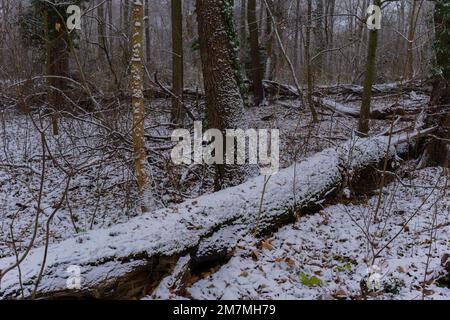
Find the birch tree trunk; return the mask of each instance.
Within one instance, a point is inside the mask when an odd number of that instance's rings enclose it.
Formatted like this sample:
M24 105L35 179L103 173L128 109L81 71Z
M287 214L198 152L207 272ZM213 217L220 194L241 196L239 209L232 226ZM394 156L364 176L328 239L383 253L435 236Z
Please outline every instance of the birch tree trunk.
M142 208L144 212L148 210L145 203L150 195L148 191L149 185L149 176L147 170L147 166L146 153L144 141L144 125L145 115L143 89L143 36L144 12L143 3L138 0L133 1L132 14L133 27L132 28L131 77L132 97L133 119L133 134L134 156L134 162L135 172L139 193L142 199Z

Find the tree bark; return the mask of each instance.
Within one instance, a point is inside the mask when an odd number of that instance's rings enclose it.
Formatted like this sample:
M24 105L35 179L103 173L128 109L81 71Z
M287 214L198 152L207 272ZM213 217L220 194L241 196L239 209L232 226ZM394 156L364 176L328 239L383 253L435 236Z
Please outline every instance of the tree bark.
M427 117L425 121L426 125L434 125L438 126L438 133L427 142L424 154L421 163L422 166L438 166L449 167L449 159L450 155L449 151L450 135L450 67L449 63L450 51L450 8L447 1L443 0L438 0L435 5L434 18L436 39L434 44L436 55L436 63L435 67L437 71L434 77L433 84L433 90L429 107L427 111Z
M172 31L172 92L179 98L172 98L172 121L179 124L184 120L184 110L182 105L184 84L183 39L183 25L182 4L182 0L171 0Z
M316 60L315 65L315 72L317 81L321 80L324 69L324 52L326 47L325 43L324 32L325 28L324 23L324 7L323 0L316 0L316 9L314 12L314 23L315 27L312 29L314 30L315 42L316 43L314 52L319 55Z
M242 119L243 106L243 102L233 68L231 59L230 46L230 39L227 32L223 12L223 8L221 4L214 0L197 0L197 13L201 58L202 62L203 76L206 98L206 108L208 123L209 127L220 130L224 133L226 129L233 129L238 127L239 120ZM230 183L233 178L234 174L230 167L223 165L216 165L216 171L215 186L216 190L222 189Z
M263 73L263 69L261 63L260 49L259 42L259 31L256 12L256 0L248 0L248 6L247 10L248 18L248 23L250 39L251 59L251 73L253 89L254 100L254 104L258 106L262 104L264 100Z
M407 52L406 71L406 79L410 80L413 78L414 74L414 56L413 47L415 35L416 27L416 20L417 2L416 0L412 0L412 3L410 15L410 22L408 34Z
M367 136L369 133L369 123L371 108L372 87L375 79L376 73L375 69L377 48L378 42L378 29L370 30L368 49L368 55L366 65L365 78L364 85L364 89L361 108L361 114L358 125L358 134L362 136ZM381 7L381 0L374 0L374 5Z
M146 51L145 49L146 62L149 63L151 62L151 47L150 28L150 5L149 0L145 0L145 41Z
M239 34L240 42L240 60L243 65L245 65L247 53L247 22L246 24L247 18L247 0L241 0L240 13L240 30Z
M149 176L147 170L147 157L144 140L145 116L143 89L143 39L144 11L143 4L138 1L133 1L132 12L132 17L133 24L131 44L132 49L131 60L131 77L132 97L133 119L133 134L134 156L134 163L136 179L139 193L141 198L150 197L149 190ZM144 202L148 199L142 199L142 212L148 210Z
M306 28L305 37L305 44L304 48L305 52L306 74L307 92L306 96L308 105L309 105L310 109L314 110L313 91L314 90L313 70L311 63L311 39L312 17L312 0L307 0L307 14L308 20ZM313 122L318 122L317 115L314 111L313 114Z
M97 58L101 65L104 58L104 53L108 50L106 42L106 30L105 21L106 21L105 17L105 12L103 0L99 0L99 2L97 5L97 33L98 39Z

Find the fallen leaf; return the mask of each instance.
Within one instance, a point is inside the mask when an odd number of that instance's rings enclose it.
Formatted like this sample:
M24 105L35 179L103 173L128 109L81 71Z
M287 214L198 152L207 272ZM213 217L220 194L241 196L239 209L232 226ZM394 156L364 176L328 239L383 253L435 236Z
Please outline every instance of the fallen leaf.
M398 266L396 269L397 272L402 273L406 273L405 269L401 266Z
M273 245L268 241L263 241L261 245L262 247L263 248L267 250L272 251L273 249Z

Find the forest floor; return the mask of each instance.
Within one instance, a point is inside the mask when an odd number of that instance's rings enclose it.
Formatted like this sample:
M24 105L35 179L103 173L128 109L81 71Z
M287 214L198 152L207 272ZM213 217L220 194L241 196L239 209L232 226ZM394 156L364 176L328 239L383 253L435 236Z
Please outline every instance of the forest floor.
M442 257L450 252L450 198L444 189L446 182L441 169L432 168L413 172L408 178L404 186L399 183L393 183L383 191L383 202L379 215L380 221L376 223L370 221L379 196L344 204L331 205L314 215L303 216L293 225L286 226L270 237L262 241L251 238L243 239L229 261L219 269L206 272L189 287L187 296L195 299L361 299L361 282L367 279L369 268L373 265L378 266L381 279L380 287L376 294L368 295L373 299L423 299L423 292L426 299L450 299L450 289L436 281L447 274L440 262ZM379 258L372 262L373 253L380 251Z
M440 192L444 189L440 169L414 170L414 163L408 162L401 180L408 179L407 184L393 183L384 191L380 213L381 222L373 223L368 222L369 210L373 209L376 198L345 200L346 204L338 204L324 208L319 214L302 217L296 224L285 227L261 243L251 238L245 239L228 263L217 269L198 276L186 295L196 299L254 298L293 299L324 298L356 298L360 292L359 284L370 264L369 257L391 239L406 220L414 214L408 228L393 240L374 263L380 267L384 280L395 283L388 286L391 293L380 298L421 298L421 282L435 279L443 272L439 265L440 259L450 245L449 196ZM127 221L138 214L129 150L125 148L111 148L111 143L104 140L104 133L87 119L64 119L60 121L61 135L46 140L52 154L42 161L42 141L38 130L28 117L6 110L1 113L0 152L0 258L13 255L27 246L32 238L39 198L42 210L33 247L41 246L44 242L47 219L57 210L50 229L50 243L55 243L92 229L104 228ZM357 120L336 115L324 109L320 109L320 123L311 127L309 113L299 108L299 100L275 100L260 108L246 108L245 121L249 127L257 129L281 129L281 167L287 167L320 151L350 139ZM175 167L170 160L170 151L174 144L170 139L172 129L166 125L169 102L165 100L154 100L147 107L152 116L146 123L147 146L152 167L153 187L158 206L163 207L213 192L213 183L210 169L205 166ZM412 92L394 96L375 96L375 108L401 103L405 108L428 104L428 96ZM429 283L426 293L429 298L450 298L450 291ZM131 114L125 113L116 118L119 132L128 132ZM372 121L372 135L386 132L392 121ZM66 177L64 170L76 168L76 173L68 186L67 199L59 203L65 191ZM358 101L351 96L328 97L357 109ZM398 122L395 129L414 126L415 120ZM42 166L44 162L46 175L42 180ZM433 187L438 179L440 184L438 189Z

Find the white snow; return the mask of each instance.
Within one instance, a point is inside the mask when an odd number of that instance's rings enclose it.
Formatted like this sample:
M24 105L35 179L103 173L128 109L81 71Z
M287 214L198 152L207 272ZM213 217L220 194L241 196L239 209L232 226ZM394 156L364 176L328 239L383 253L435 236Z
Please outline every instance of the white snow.
M366 203L346 206L342 205L334 205L326 208L316 215L302 217L295 225L286 226L265 241L269 246L258 246L256 239L244 239L238 245L238 249L229 262L218 271L195 283L188 290L192 298L197 299L333 299L340 298L355 299L361 295L360 282L366 275L371 263L371 251L363 231L366 225L368 214L375 206L377 198L372 198ZM405 187L396 183L389 186L386 191L386 200L382 208L382 222L370 226L370 232L374 237L378 250L390 241L403 225L426 200L418 215L412 220L398 238L391 243L374 263L381 268L382 281L384 285L392 284L391 293L382 292L369 295L369 299L422 299L422 281L424 280L428 253L431 245L431 253L427 276L426 299L450 299L450 289L440 287L433 281L446 273L440 264L443 255L450 252L450 198L440 190L428 189L435 186L441 172L438 168L416 172L410 182L414 187ZM301 281L300 274L320 278L321 286L309 286ZM429 229L432 225L432 219L435 208L437 213L436 229L431 241ZM445 177L440 177L440 187L445 186Z

